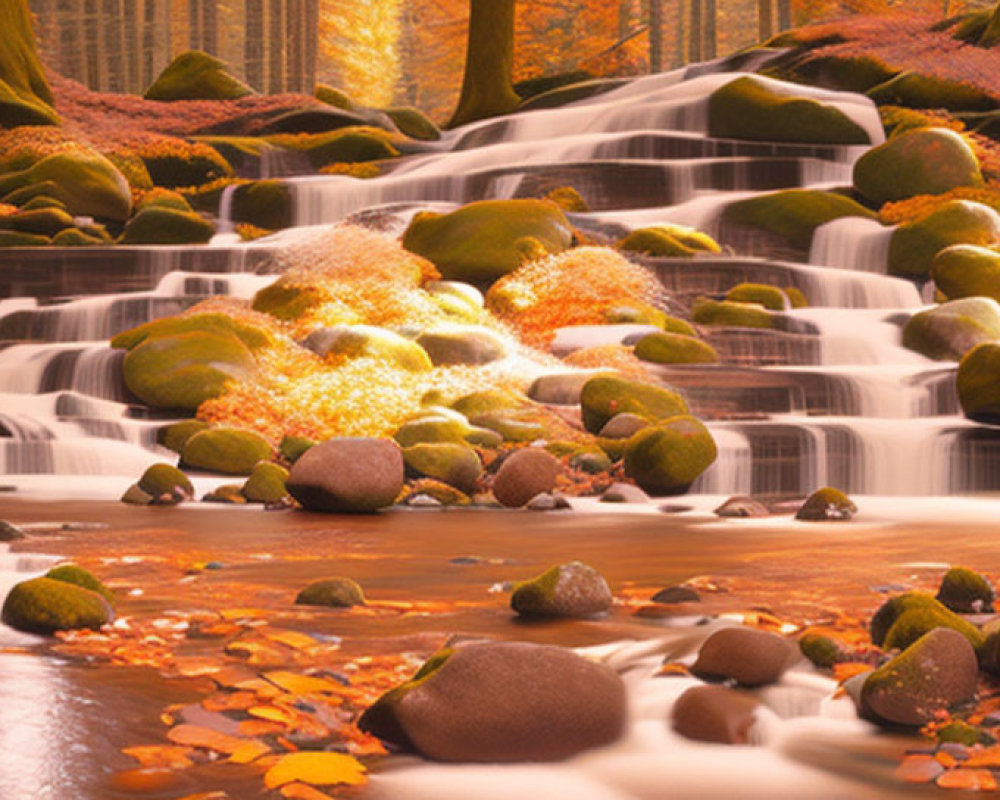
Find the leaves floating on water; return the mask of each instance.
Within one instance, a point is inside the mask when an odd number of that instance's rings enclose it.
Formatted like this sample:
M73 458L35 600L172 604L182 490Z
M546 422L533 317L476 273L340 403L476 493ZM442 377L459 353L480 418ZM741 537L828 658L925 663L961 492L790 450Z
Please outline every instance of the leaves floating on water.
M296 781L312 785L362 785L366 780L366 769L357 759L343 754L320 752L302 752L284 755L264 776L265 785L269 788L274 788Z
M938 777L936 783L940 788L959 789L978 791L995 791L998 787L998 783L992 772L985 769L976 769L961 768L944 772Z
M144 767L158 767L174 769L182 769L194 765L190 756L195 752L192 748L183 746L157 745L139 746L122 749L122 753L135 759Z
M167 734L167 738L176 744L205 749L229 755L233 754L248 742L244 739L232 736L205 727L183 723L172 728Z

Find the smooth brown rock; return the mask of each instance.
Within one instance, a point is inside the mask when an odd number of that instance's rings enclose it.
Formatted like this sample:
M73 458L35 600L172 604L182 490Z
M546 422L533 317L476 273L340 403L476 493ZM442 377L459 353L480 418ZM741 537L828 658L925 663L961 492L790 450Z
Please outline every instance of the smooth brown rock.
M672 712L672 726L675 731L686 738L698 741L735 745L749 744L749 732L754 720L755 711L762 704L758 700L737 690L719 686L696 686L685 691L675 703Z
M713 511L717 516L725 518L760 518L770 516L771 512L767 505L750 496L738 495L729 498Z
M743 686L752 687L765 685L777 681L792 663L797 655L796 648L777 634L746 627L731 627L721 629L710 635L702 645L692 671L701 677L731 679Z
M584 617L606 612L612 606L613 596L604 578L593 568L579 561L554 566L534 579L517 584L511 598L511 608L520 614L529 616Z
M556 480L563 470L561 463L554 456L539 448L528 447L511 453L504 461L496 475L492 487L493 493L498 502L505 506L514 508L523 506L538 494L552 491L556 485Z
M372 512L391 505L402 490L404 482L404 460L399 446L393 440L369 438L336 438L321 443L309 449L292 466L287 483L288 491L306 510L336 512Z

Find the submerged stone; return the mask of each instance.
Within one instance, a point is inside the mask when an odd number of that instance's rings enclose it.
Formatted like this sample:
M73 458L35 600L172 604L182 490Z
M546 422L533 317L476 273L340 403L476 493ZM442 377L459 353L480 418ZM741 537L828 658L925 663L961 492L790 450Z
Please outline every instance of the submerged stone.
M334 577L313 582L299 592L294 603L302 605L321 606L340 608L365 605L365 597L361 586L354 580L344 577Z

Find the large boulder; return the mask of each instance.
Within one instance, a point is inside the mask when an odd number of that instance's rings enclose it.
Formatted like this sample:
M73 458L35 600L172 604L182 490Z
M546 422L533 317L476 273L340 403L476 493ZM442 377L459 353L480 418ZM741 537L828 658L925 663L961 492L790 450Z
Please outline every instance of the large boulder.
M526 259L534 256L561 252L572 245L573 235L571 225L560 208L549 201L530 199L480 201L469 204L447 214L424 212L416 215L404 234L402 243L405 248L432 261L446 279L478 284L489 284L518 268Z
M441 130L423 112L416 108L406 106L387 108L383 110L400 132L411 138L424 141L435 141L441 138Z
M838 108L797 94L798 87L756 76L747 76L733 80L713 92L709 99L709 134L714 137L768 141L843 144L870 144L871 139L864 129Z
M959 244L942 249L935 257L932 263L930 275L939 291L950 300L968 297L987 297L1000 302L1000 253L995 249L973 245Z
M962 617L950 610L931 595L919 592L909 592L889 598L874 614L870 623L871 642L884 649L903 649L934 628L947 628L961 634L976 650L983 645L983 636L979 629Z
M960 404L965 415L973 420L994 424L1000 423L1000 343L988 341L977 345L968 351L959 363L956 380L956 387Z
M231 428L213 428L195 434L185 443L181 456L182 464L187 467L225 474L249 476L257 464L271 455L272 449L268 441L256 432Z
M666 332L655 332L645 336L637 342L634 351L635 356L645 361L663 364L717 363L720 359L718 354L712 346L696 338L684 335Z
M253 90L229 72L228 66L220 60L201 51L194 50L185 52L177 56L160 74L144 95L145 99L161 101L198 100L230 100L254 94Z
M902 331L902 345L934 360L959 360L978 344L1000 339L1000 303L992 299L980 297L971 297L950 301L913 315L907 322Z
M60 630L83 628L97 629L113 620L114 614L110 603L99 593L67 581L41 577L16 584L7 596L0 613L0 618L6 624L18 630L48 635Z
M103 597L108 603L114 606L115 600L113 593L105 584L88 570L75 564L70 563L57 566L45 573L44 577L72 584L97 593Z
M528 447L513 452L505 458L495 476L492 486L492 491L498 502L507 507L516 508L523 506L535 496L554 489L558 478L563 472L563 468L558 459L543 449L532 447Z
M317 511L367 513L376 511L393 504L403 489L405 468L402 452L396 443L382 438L334 438L316 445L305 452L292 467L287 485L288 491L306 510Z
M433 443L421 443L404 449L403 454L407 469L419 476L436 479L467 493L473 492L482 473L482 464L476 452L469 445L453 442L437 442Z
M991 95L969 82L952 80L910 71L905 71L870 89L865 93L880 106L890 105L918 109L946 109L952 111L988 111L996 109L996 101Z
M249 350L255 350L273 343L272 335L265 329L222 313L206 312L188 315L160 318L119 333L110 340L111 347L131 350L146 341L160 337L177 335L193 332L206 332L221 335L231 335L239 339Z
M972 699L977 691L978 665L975 652L967 640L960 634L946 628L937 628L927 633L894 658L869 675L863 685L860 697L861 712L886 724L917 727L933 719L939 711Z
M43 67L37 52L31 19L31 12L27 0L0 0L0 17L3 21L0 39L0 127L14 127L26 125L59 125L59 118L53 108L53 95L47 83Z
M797 658L797 649L788 641L774 633L746 627L730 627L718 630L709 636L702 645L692 671L696 674L707 678L732 680L741 686L754 687L776 682Z
M287 490L288 470L278 464L267 461L259 461L253 468L247 480L243 486L241 492L248 502L268 504L280 503L286 499L288 494Z
M697 419L688 415L679 415L639 431L626 442L624 452L624 473L650 495L668 495L682 492L715 461L717 454L716 444L707 428Z
M247 223L266 230L278 230L293 226L295 208L294 199L290 186L284 181L272 179L263 179L239 185L232 192L232 217L235 222Z
M749 744L749 732L755 721L757 709L761 707L761 701L749 694L721 686L696 686L688 689L676 700L671 712L671 724L676 732L688 739L719 744L740 745Z
M426 350L419 344L388 329L366 325L337 325L315 330L303 342L303 346L322 357L341 356L350 359L365 357L387 362L400 369L412 372L424 372L434 367Z
M944 606L957 613L993 613L994 589L983 575L964 567L951 567L943 577L936 598Z
M518 642L489 642L438 652L411 680L384 695L360 717L359 728L436 761L496 763L558 761L590 748L609 744L620 737L626 723L626 692L620 677L607 666L593 663L564 648Z
M684 399L679 393L663 386L638 382L612 375L603 374L592 377L584 383L580 396L583 424L587 431L597 434L605 424L618 414L628 412L652 421L665 419L688 413L688 408Z
M590 566L578 561L554 566L537 577L520 583L515 587L510 601L512 609L522 616L545 617L586 617L606 612L611 608L613 599L610 589L602 576Z
M151 206L143 209L129 221L119 243L127 245L160 245L203 244L208 242L215 233L215 226L197 213L158 206Z
M917 195L937 195L958 187L981 186L983 182L978 159L965 139L950 129L938 128L923 128L904 133L869 151L856 162L853 175L855 185L862 194L878 206L888 202L901 200Z
M373 126L363 125L343 128L326 133L292 139L282 138L280 143L304 153L315 169L334 164L353 164L395 158L401 154L393 143L393 136L386 131Z
M894 231L890 243L888 262L888 270L891 275L913 278L927 278L930 274L932 264L936 256L947 247L957 244L988 245L1000 242L1000 215L990 207L979 203L961 200L953 200L945 203L926 216L900 226Z

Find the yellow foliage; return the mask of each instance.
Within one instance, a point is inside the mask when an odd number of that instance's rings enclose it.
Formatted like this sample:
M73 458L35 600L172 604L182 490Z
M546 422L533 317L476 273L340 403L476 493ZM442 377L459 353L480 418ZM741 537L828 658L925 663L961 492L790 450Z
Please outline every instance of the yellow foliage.
M891 225L907 223L920 219L935 211L942 205L953 200L965 200L977 202L988 206L1000 212L1000 190L994 187L959 187L939 195L919 195L899 201L885 204L879 211L880 222Z
M357 759L343 754L323 752L298 752L283 756L265 773L264 780L266 786L271 789L297 781L311 785L360 785L366 782L365 768Z
M336 69L347 92L360 103L384 108L392 104L394 91L400 76L400 55L398 45L401 29L400 11L403 0L384 0L371 3L325 3L320 15L320 47L323 55Z

